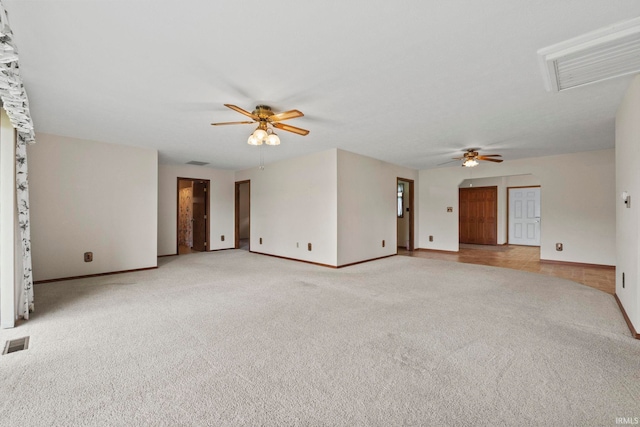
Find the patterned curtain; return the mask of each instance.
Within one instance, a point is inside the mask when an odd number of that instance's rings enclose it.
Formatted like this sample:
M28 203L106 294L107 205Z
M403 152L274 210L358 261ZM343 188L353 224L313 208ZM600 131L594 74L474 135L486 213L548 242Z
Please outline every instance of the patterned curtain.
M16 192L17 198L18 220L20 235L22 255L22 272L15 272L22 275L23 286L19 296L19 303L17 315L25 319L29 319L29 313L34 310L33 278L32 273L31 247L30 228L29 201L29 196L27 166L27 154L26 150L27 140L23 134L18 132L16 147Z
M20 73L18 51L13 39L13 34L9 24L7 12L0 0L0 96L3 106L13 126L17 130L16 153L16 189L19 231L21 242L22 260L22 271L15 272L22 277L22 289L19 296L18 316L28 319L30 311L34 310L29 213L29 196L27 178L27 166L26 143L35 143L35 135L34 126L30 114L29 103L26 92Z

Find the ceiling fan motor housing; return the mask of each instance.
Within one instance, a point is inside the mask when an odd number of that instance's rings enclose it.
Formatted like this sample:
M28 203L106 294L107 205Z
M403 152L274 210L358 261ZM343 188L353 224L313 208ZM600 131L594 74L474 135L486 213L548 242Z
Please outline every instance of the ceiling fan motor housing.
M264 105L257 105L252 113L257 116L262 120L266 119L274 114L271 108L271 107Z

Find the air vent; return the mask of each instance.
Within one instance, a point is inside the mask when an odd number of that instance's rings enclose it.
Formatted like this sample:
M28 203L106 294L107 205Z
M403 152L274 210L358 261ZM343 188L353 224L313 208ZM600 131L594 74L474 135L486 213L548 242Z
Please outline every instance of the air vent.
M185 164L192 165L202 166L210 164L207 162L194 161L190 161Z
M618 23L557 44L538 51L543 74L548 91L556 92L640 72L640 17L631 20Z
M17 338L19 339L10 340L6 342L4 350L2 354L4 355L15 352L28 349L29 337Z

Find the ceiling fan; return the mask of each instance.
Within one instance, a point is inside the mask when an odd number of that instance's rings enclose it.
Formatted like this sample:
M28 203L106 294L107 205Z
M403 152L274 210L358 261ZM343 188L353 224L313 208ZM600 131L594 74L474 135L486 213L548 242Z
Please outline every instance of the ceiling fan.
M502 157L500 154L479 155L478 149L472 148L466 150L462 157L452 158L455 160L464 160L461 166L466 167L473 167L479 164L477 160L484 161L496 162L499 163L504 161L495 157ZM445 164L450 162L446 162Z
M291 119L304 116L304 114L298 110L291 110L279 113L274 113L270 106L262 105L258 105L253 112L249 112L239 107L229 104L223 105L252 119L252 121L246 121L226 122L212 123L213 126L243 124L258 124L258 128L249 136L248 143L251 145L260 145L264 143L268 145L280 145L280 140L273 130L275 128L305 136L310 131L279 122Z

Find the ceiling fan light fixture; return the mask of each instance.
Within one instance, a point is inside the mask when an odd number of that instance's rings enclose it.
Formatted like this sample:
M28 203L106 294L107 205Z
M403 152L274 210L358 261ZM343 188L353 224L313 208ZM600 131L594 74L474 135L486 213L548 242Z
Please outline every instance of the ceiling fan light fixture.
M251 134L248 139L248 144L250 145L257 146L262 144L262 140L257 138L256 138L254 134Z
M267 132L264 130L260 128L258 128L253 132L253 136L259 140L261 142L260 143L264 142L267 137Z
M268 135L265 142L266 144L271 146L275 146L280 144L280 140L278 136L274 133L272 133Z
M468 159L464 161L463 166L466 167L474 167L478 165L479 163L473 158L468 158Z

